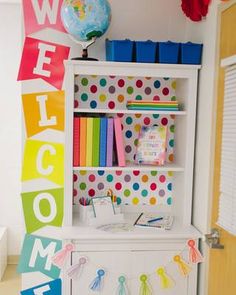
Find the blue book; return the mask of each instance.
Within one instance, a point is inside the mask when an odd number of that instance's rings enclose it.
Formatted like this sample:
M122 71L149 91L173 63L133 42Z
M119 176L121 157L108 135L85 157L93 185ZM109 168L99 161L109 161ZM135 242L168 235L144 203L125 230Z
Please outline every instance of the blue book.
M106 118L101 118L100 121L100 150L99 165L100 167L104 167L106 166L107 148L107 123L108 119Z

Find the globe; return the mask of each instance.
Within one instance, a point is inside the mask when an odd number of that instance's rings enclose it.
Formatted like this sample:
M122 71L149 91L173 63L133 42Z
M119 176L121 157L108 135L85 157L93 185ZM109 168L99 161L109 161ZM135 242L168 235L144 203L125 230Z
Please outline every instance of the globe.
M109 2L106 0L65 0L62 6L61 11L61 18L63 23L66 30L75 40L80 41L88 41L94 38L95 39L103 35L107 30L110 24L111 18L111 8Z

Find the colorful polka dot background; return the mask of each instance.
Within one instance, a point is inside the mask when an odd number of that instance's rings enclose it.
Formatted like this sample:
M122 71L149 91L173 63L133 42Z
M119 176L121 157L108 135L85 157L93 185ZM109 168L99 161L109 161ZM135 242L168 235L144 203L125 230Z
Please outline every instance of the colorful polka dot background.
M84 171L74 172L74 201L77 205L80 197L84 197L88 196L90 197L106 195L107 189L112 189L117 198L118 204L133 205L165 205L169 206L172 205L172 182L173 172L159 172L155 171L147 172L140 172L139 170L130 172L122 171Z
M128 100L176 100L176 80L168 78L139 77L99 76L94 75L90 76L85 76L81 75L75 77L75 107L97 109L95 108L105 109L107 108L111 110L116 109L126 109L126 104Z

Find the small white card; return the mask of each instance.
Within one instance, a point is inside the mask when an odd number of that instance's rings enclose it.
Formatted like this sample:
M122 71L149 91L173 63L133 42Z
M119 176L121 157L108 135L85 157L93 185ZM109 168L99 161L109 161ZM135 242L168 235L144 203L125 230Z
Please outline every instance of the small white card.
M115 214L115 212L111 197L109 196L105 196L103 197L98 197L92 198L92 205L94 210L94 214L96 218L100 218L107 219L111 217L112 218Z

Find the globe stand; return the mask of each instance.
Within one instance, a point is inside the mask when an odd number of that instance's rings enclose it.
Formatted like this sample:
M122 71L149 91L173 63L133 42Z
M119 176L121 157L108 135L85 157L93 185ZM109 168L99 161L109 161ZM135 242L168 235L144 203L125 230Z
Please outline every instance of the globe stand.
M96 37L94 37L89 41L84 41L86 42L79 41L74 38L71 35L71 37L73 40L74 41L82 46L82 57L78 57L72 58L72 60L76 60L93 61L97 61L99 60L94 58L88 57L88 47L95 43L96 39Z

